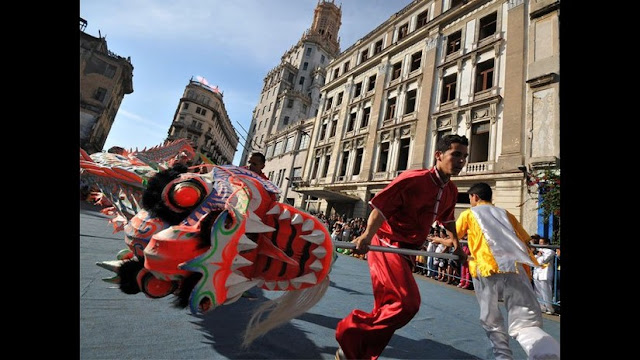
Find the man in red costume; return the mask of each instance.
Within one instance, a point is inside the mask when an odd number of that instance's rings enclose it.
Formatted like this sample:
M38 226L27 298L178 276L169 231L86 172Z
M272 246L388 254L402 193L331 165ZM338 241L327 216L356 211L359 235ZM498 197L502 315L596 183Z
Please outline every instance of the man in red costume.
M262 172L262 170L265 166L266 160L265 156L261 153L259 152L255 152L253 153L252 153L248 161L248 165L249 164L246 168L261 176L262 178L267 179L269 178Z
M450 176L459 174L466 163L468 140L465 136L447 135L438 141L435 153L436 165L430 169L407 170L402 173L374 197L370 202L373 209L368 218L366 230L361 235L352 241L356 246L355 253L362 254L369 252L369 245L413 249L419 250L429 234L434 221L438 221L444 225L450 238L453 242L454 252L464 263L465 257L458 241L455 225L454 210L458 194L457 187L450 180ZM420 309L420 294L413 275L414 257L399 254L374 251L368 254L368 260L374 296L374 308L369 314L357 308L337 324L336 339L340 346L336 353L336 359L377 359L387 345L395 331L408 323Z

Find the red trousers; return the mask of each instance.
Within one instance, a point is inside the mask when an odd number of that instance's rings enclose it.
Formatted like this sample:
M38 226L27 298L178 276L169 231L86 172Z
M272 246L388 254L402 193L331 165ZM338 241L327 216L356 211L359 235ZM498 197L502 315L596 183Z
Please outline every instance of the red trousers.
M373 310L369 313L356 309L338 323L336 331L336 338L347 359L377 359L387 345L395 331L408 323L419 310L420 302L420 293L414 278L409 261L403 255L371 251L367 253L372 282L374 301ZM371 244L381 246L378 236L374 235Z

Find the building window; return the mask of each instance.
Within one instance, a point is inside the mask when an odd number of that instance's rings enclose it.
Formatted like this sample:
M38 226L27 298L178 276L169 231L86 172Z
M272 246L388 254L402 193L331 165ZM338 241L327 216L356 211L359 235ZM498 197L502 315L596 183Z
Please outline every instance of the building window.
M408 28L409 24L407 23L401 26L400 27L398 31L398 41L407 36L408 32Z
M295 76L293 73L289 73L288 76L287 81L291 83L293 83Z
M375 87L376 75L374 75L370 77L369 80L367 91L372 91Z
M407 91L406 95L405 114L407 114L411 113L415 111L416 102L417 94L417 89Z
M302 112L306 117L307 109L308 111L308 106L305 104L303 104L302 108Z
M420 28L426 25L428 21L428 12L426 9L425 11L419 14L418 13L417 20L416 29Z
M410 140L410 138L404 138L400 140L400 149L398 157L397 171L406 170L407 168L409 156Z
M292 151L294 146L294 142L295 138L293 136L286 138L285 152L289 152Z
M392 68L392 75L391 80L394 80L400 77L402 68L402 62L397 62L399 63L395 63Z
M311 49L310 47L306 49L306 56L310 56L312 52L312 47Z
M472 133L470 141L469 156L469 163L483 162L488 161L489 147L489 135L490 125L489 121L484 121L486 122L481 122L472 124Z
M383 47L383 41L382 39L378 41L377 41L374 46L374 55L380 53L382 51Z
M360 83L355 84L354 95L354 97L356 97L360 96L362 88L362 82L358 82Z
M283 125L288 125L289 121L289 116L285 116L283 120Z
M300 85L304 85L305 79L305 77L303 76L301 76L299 82Z
M336 133L338 120L337 118L334 118L331 124L330 137L334 137Z
M341 105L343 98L343 92L340 92L338 95L337 101L336 105Z
M273 102L272 102L269 104L268 111L271 111L271 108L273 104Z
M336 68L334 71L333 75L333 79L335 79L339 77L339 68Z
M340 168L339 176L345 176L347 168L349 155L349 151L344 151L342 155L341 167Z
M281 141L277 141L275 144L274 150L274 154L272 155L276 156L282 153L283 142Z
M331 97L327 99L327 102L326 109L331 109L332 105L333 97Z
M344 64L344 68L343 73L346 73L349 69L350 62L348 61L347 60Z
M183 103L183 110L187 110L189 106L189 103L185 103L187 102Z
M478 64L476 70L476 75L475 92L483 91L489 89L493 87L494 60L493 58Z
M271 144L267 146L266 152L265 156L268 158L272 157L273 155L273 144L272 146Z
M304 62L303 66L303 70L307 70L308 66L308 62Z
M292 99L288 99L287 102L287 108L293 108L294 100Z
M353 172L351 173L354 175L359 175L359 174L361 170L361 165L363 158L363 148L358 148L356 151L356 155Z
M202 116L206 115L206 109L200 108L202 107L197 107L196 109L196 113L202 115ZM264 111L263 112L264 114Z
M103 102L105 98L107 93L107 89L100 87L95 91L93 98L98 101Z
M362 121L361 128L368 126L369 119L371 110L370 106L363 109L363 117Z
M325 56L323 55L321 55L320 62L323 63L325 62Z
M354 112L350 114L349 120L347 126L347 132L353 131L355 122L356 120L357 113L355 112Z
M419 69L421 65L422 50L418 52L414 53L411 58L411 63L410 72L412 72Z
M321 127L320 131L319 140L324 140L324 139L326 135L327 125L328 127L328 121L325 119L322 124Z
M491 14L484 17L480 19L480 27L479 36L478 40L481 40L492 35L496 33L497 23L497 13L495 12Z
M377 172L383 172L387 171L387 165L389 150L389 142L384 142L381 144L380 151L380 155L378 163Z
M310 142L310 138L309 134L305 132L301 134L301 138L300 142L299 149L306 149L308 146Z
M466 1L462 0L451 0L450 8L448 9L451 9L459 5L461 5Z
M360 63L361 63L365 62L368 58L368 52L369 52L368 48L364 50L361 53L361 59Z
M450 75L443 78L443 84L441 98L441 103L443 103L454 100L456 96L456 90L457 74L456 73Z
M327 176L328 171L330 163L330 154L326 154L328 155L325 155L325 159L324 166L321 177L323 177L323 178Z
M395 97L388 99L387 107L387 110L386 115L387 113L386 119L390 119L394 117L395 115L396 101L396 97Z
M459 50L461 45L461 30L458 31L452 34L447 37L447 42L446 55L449 55Z
M311 176L311 179L316 179L319 166L320 162L320 156L317 156L315 159L313 168Z

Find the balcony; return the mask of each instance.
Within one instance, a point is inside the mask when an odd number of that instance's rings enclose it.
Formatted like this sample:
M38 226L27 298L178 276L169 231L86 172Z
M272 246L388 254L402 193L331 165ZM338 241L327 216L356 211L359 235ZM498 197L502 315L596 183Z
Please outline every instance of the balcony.
M376 172L375 174L374 172L373 180L386 180L387 178L387 172Z
M187 126L187 130L198 134L202 134L203 130L202 127L198 127L192 124L191 124Z
M469 163L466 165L465 174L470 175L476 174L491 173L494 171L494 167L495 163L492 161L486 161L488 162L483 162Z

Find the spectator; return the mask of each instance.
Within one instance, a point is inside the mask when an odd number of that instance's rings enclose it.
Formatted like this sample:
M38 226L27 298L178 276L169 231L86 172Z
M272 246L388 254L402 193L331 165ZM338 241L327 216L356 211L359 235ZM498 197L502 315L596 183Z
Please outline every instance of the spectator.
M537 261L543 266L534 269L533 274L534 287L536 295L540 304L541 311L552 315L554 312L552 299L553 291L554 260L555 256L554 250L547 248L539 248L536 257ZM539 241L539 245L549 245L549 240L543 237L541 237Z

